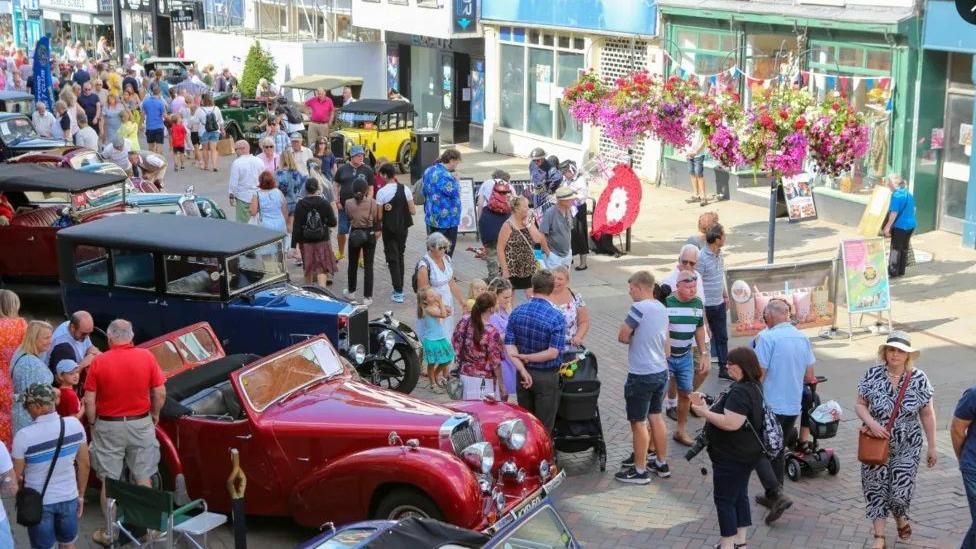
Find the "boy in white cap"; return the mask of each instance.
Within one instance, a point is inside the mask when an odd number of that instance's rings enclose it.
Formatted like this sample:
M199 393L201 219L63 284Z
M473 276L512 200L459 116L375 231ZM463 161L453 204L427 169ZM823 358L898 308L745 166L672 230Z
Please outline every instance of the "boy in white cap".
M60 393L60 397L56 409L58 413L61 417L74 417L80 419L83 413L83 409L77 391L77 387L80 381L80 375L81 369L79 365L76 361L69 359L62 359L57 364L55 370L55 380Z

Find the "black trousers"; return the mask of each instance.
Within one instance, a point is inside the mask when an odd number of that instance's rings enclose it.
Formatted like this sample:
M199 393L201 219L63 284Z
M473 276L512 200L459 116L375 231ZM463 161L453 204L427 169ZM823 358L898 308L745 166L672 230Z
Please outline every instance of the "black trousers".
M573 223L571 234L571 249L573 255L587 255L589 251L589 241L587 211L587 205L584 203L578 207L578 210Z
M903 229L891 228L891 238L889 264L888 268L890 277L899 277L905 274L907 259L907 252L910 246L910 239L914 229L905 230Z
M427 226L427 234L429 235L435 232L439 232L449 240L450 244L450 248L448 252L448 256L453 257L458 235L458 227L444 228L439 228L431 226Z
M785 452L785 448L777 457L772 460L768 459L764 456L760 459L756 466L757 475L765 490L765 494L767 498L773 498L777 497L781 494L784 480ZM797 417L796 415L782 415L776 414L777 421L782 427L785 439L794 428Z
M371 298L373 291L373 278L374 260L376 244L375 237L367 238L364 243L357 246L354 245L354 239L350 236L348 241L347 272L347 284L349 292L355 292L357 288L358 262L362 252L364 259L364 298ZM361 231L364 229L352 229L352 231Z
M517 403L534 415L546 426L547 432L552 433L560 401L559 375L557 369L537 369L527 368L533 381L532 385L528 390L519 383L517 387Z
M408 231L396 232L384 230L382 234L384 253L391 277L391 281L394 291L398 293L402 293L405 274L405 247L408 235Z

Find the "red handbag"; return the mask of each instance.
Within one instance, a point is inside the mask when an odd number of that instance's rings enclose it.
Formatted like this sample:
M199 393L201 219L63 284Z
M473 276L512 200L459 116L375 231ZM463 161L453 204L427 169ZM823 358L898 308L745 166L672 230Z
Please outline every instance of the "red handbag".
M871 466L883 465L887 463L890 450L890 440L892 427L899 412L901 403L911 378L911 372L906 371L890 417L886 425L886 429L889 438L879 438L872 435L869 428L865 425L860 428L858 446L858 459L861 463Z

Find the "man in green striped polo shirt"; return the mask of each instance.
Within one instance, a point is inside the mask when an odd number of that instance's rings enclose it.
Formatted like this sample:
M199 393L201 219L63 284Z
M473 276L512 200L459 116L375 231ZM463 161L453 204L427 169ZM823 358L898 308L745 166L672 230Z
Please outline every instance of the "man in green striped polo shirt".
M673 438L680 444L691 446L693 441L685 430L690 404L689 396L693 389L695 370L692 348L693 340L703 354L697 369L698 373L706 371L708 364L708 356L705 352L704 305L701 299L696 295L698 275L695 271L683 270L678 274L676 279L677 289L665 299L669 320L670 353L668 365L678 389L677 423Z

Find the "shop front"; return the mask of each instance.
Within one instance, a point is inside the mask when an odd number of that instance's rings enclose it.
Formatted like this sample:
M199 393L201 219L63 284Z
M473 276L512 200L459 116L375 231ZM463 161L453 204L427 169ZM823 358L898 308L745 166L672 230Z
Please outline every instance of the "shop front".
M869 153L848 173L835 178L810 173L820 217L838 223L856 226L875 187L888 175L896 172L908 178L913 148L910 132L913 117L919 45L914 42L919 23L909 1L894 0L886 10L862 6L832 7L801 2L785 14L767 2L718 0L706 10L691 6L694 0L659 0L659 5L665 25L664 38L669 72L685 78L695 77L704 86L726 86L738 93L745 107L765 88L787 82L807 88L817 99L832 91L840 92L865 118L869 126ZM727 198L763 205L768 205L769 175L755 172L750 168L728 171L709 159L706 163L706 183ZM670 186L690 188L686 158L674 150L666 150L663 181ZM919 218L932 214L919 205Z
M61 48L69 42L80 41L87 50L93 52L100 37L104 36L111 42L113 41L112 18L112 0L40 0L40 6L43 11L43 33L50 36L56 52L60 53Z
M418 114L415 124L417 128L440 128L441 143L460 143L469 142L481 144L481 125L483 121L484 41L480 38L468 38L446 39L386 32L388 88L396 89L411 101Z
M144 44L148 45L153 54L163 57L169 57L173 55L173 31L170 18L170 0L120 0L121 6L121 41L124 53L138 52Z
M485 45L488 56L486 127L485 150L526 156L532 148L540 146L550 154L581 161L589 152L613 147L609 141L602 143L598 130L576 123L561 100L564 89L576 82L585 70L596 70L609 80L635 69L647 68L650 55L647 39L656 34L656 11L653 3L642 0L622 0L573 3L563 2L516 2L509 0L485 0L482 7L482 22L485 26Z
M976 100L976 73L973 68L976 51L976 28L959 16L954 1L929 0L926 7L924 25L923 52L919 62L921 87L916 132L918 145L913 164L916 200L922 199L920 190L925 189L925 199L930 202L934 213L931 220L936 228L961 235L963 245L969 248L976 247L976 164L972 152L972 133L975 124L974 107Z

